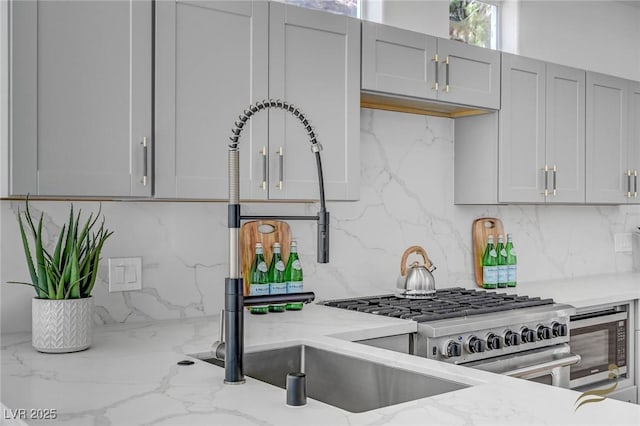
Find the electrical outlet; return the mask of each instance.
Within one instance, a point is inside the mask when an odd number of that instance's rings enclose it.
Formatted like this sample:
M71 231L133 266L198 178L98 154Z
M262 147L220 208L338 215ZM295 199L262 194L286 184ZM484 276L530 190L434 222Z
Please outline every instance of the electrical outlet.
M632 252L632 233L616 233L614 236L614 248L615 252Z
M115 292L139 290L142 288L142 257L124 257L120 258L108 258L109 274L109 292Z

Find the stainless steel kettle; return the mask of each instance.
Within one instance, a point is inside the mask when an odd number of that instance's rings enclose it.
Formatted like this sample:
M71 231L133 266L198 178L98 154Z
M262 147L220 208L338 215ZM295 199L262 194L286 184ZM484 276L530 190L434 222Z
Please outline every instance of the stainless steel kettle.
M404 253L401 260L401 274L397 281L397 295L401 297L412 298L427 298L434 297L436 291L435 284L435 280L432 273L436 268L429 259L425 250L419 246L410 246ZM423 265L416 261L412 262L407 268L407 260L409 255L414 253L421 255L424 261Z

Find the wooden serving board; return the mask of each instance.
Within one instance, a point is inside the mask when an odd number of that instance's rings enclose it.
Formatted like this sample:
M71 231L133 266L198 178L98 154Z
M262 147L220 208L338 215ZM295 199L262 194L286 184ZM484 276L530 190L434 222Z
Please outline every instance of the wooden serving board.
M245 295L249 294L249 275L255 254L255 243L262 242L264 255L267 265L269 265L272 257L272 247L274 242L279 242L281 246L281 254L285 263L288 259L291 236L290 229L288 223L282 221L272 220L257 220L244 223L241 227L240 232L241 260L242 276L244 280Z
M478 287L482 287L483 278L482 259L487 243L489 235L493 235L495 244L497 244L498 239L498 235L503 235L506 241L503 225L500 219L489 217L476 219L473 223L472 228L473 259L474 261L475 279Z

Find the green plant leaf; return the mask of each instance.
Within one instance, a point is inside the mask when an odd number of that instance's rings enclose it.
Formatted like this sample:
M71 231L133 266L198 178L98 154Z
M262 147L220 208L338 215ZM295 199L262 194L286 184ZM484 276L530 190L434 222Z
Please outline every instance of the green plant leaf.
M79 264L77 254L77 250L75 246L72 250L71 259L71 271L69 283L69 292L70 298L80 298L79 283Z
M60 270L64 266L60 263L61 259L61 251L62 243L64 239L66 227L66 224L63 226L60 234L58 240L54 253L52 261L54 267Z
M45 266L45 260L44 251L42 245L42 231L43 213L41 213L38 225L38 228L36 236L36 242L35 249L37 264L38 286L41 290L47 288L47 280Z
M45 265L45 267L47 275L47 286L49 299L54 299L52 298L58 299L54 285L55 280L52 274L51 267L50 269L49 265Z
M100 258L100 253L105 242L113 233L112 231L103 231L104 221L101 227L101 235L99 239L99 242L95 250L94 257L94 261L89 282L87 291L86 292L86 296L90 295L95 284L97 276L98 266Z
M20 231L23 245L27 262L27 266L32 280L32 284L31 284L34 288L38 297L42 297L41 293L41 289L37 286L38 282L38 278L31 254L29 245L24 228L21 217L21 213L22 212L18 211L18 218Z

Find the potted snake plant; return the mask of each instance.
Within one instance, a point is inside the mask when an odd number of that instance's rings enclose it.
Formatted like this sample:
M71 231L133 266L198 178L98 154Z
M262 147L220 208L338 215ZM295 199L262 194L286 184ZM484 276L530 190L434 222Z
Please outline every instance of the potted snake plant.
M31 277L31 282L13 282L33 286L37 296L32 299L32 346L40 352L54 353L73 352L87 349L91 344L92 334L93 298L91 294L96 281L101 251L105 242L112 232L104 227L104 217L99 225L100 209L97 215L90 214L87 220L81 223L81 210L75 215L71 204L68 221L62 228L52 253L43 246L43 213L40 214L37 224L31 213L27 199L25 212L18 211L18 221L28 269ZM26 235L31 235L33 242L33 252Z

